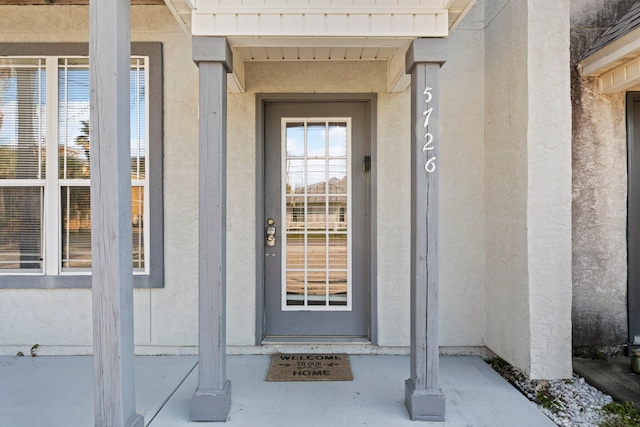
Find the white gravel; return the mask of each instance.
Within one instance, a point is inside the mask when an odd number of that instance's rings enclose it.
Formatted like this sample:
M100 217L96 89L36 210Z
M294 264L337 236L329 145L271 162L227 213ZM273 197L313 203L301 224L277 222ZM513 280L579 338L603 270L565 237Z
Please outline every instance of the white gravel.
M601 408L614 400L610 396L591 386L581 377L574 375L573 379L567 380L539 381L533 381L511 366L497 370L532 401L552 420L559 426L566 427L572 427L576 426L585 427L597 426L606 419Z

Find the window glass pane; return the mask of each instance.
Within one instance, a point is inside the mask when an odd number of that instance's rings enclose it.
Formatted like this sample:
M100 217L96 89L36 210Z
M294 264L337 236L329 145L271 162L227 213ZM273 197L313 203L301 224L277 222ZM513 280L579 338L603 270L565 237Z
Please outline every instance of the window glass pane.
M91 139L89 121L90 110L89 61L87 57L0 57L0 274L33 273L59 274L62 270L91 271L91 224L89 191ZM147 56L132 56L130 63L130 166L131 178L132 264L135 272L149 272L148 247L150 239L148 225L148 170L146 156L149 151L149 121ZM58 105L47 105L47 82L50 90L58 94ZM55 229L45 231L45 213L54 217ZM52 126L57 127L58 135L48 141L45 132ZM52 160L49 171L55 175L46 177L46 160ZM54 258L44 260L45 253ZM155 116L162 108L152 110ZM303 174L296 179L305 179ZM161 218L155 225L163 223Z
M72 268L87 269L91 269L91 223L90 200L90 186L77 187L63 186L61 190L61 248L62 268L67 269Z
M134 271L144 269L145 265L144 236L144 187L138 186L134 186L132 190L132 247L133 267Z
M346 123L329 123L329 156L334 157L342 157L347 156L347 130Z
M145 179L146 161L147 129L147 114L145 68L145 63L144 58L132 58L131 65L130 98L131 147L131 174L133 179Z
M325 194L325 189L324 184L326 180L326 160L312 159L307 160L306 182L308 194Z
M311 196L307 198L307 206L306 215L307 229L320 232L325 232L327 225L326 202L326 197L316 196Z
M15 270L31 272L42 270L42 221L43 187L4 187L0 186L0 272L6 273Z
M326 140L325 123L309 123L307 126L307 157L325 157L326 153Z
M286 160L285 171L286 191L288 194L295 193L300 194L304 194L304 184L305 180L304 173L304 160L299 160Z
M346 159L335 160L331 159L333 160L329 160L329 167L328 171L329 177L329 194L347 194L347 163Z
M86 179L90 178L89 79L88 58L64 58L59 60L58 68L59 114L59 177L64 180L69 179ZM63 269L91 269L91 253L89 187L61 186L61 256ZM146 182L147 125L146 78L144 57L131 59L130 84L131 178L138 184ZM132 189L132 261L134 271L144 271L145 266L144 203L144 185L134 185Z
M59 104L58 108L59 138L59 177L63 179L77 179L82 178L86 179L90 178L89 161L90 142L89 137L89 117L90 113L89 102L89 71L87 58L75 58L71 59L60 59L59 63L58 84L58 90Z
M326 271L315 271L311 270L307 272L307 305L326 305L326 301L327 283L326 284L327 275Z
M305 297L305 271L286 271L286 305L304 305Z
M59 61L59 150L60 154L59 177L65 179L89 178L89 159L90 149L89 118L90 112L89 71L88 58L66 58ZM145 67L144 58L133 58L131 64L130 81L131 174L133 179L144 179L146 167L147 117Z
M347 197L339 196L331 196L329 203L328 228L332 232L342 231L346 231L348 218L347 217Z
M304 156L304 143L305 139L304 130L304 123L286 123L286 157L300 157Z
M294 196L292 197L287 197L286 200L287 205L286 210L286 231L304 231L305 227L305 215L304 196Z
M91 269L91 223L90 200L90 186L62 186L61 191L61 233L62 269ZM144 211L144 187L137 186L132 188L132 259L134 272L143 270L145 266Z
M43 59L0 59L0 179L44 179L45 115L45 63Z
M294 234L288 233L286 236L286 249L287 253L286 264L286 268L292 270L298 269L303 270L305 267L305 239L303 234Z
M339 233L329 235L329 244L328 248L329 254L329 269L347 269L347 265L348 261L347 256L347 234Z
M329 305L347 305L347 271L333 271L329 273L328 285L329 301Z

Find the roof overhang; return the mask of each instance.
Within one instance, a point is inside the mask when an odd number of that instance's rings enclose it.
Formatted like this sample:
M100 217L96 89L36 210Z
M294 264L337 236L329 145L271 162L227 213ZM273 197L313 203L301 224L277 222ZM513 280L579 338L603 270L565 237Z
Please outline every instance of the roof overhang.
M227 37L234 54L234 77L228 81L231 92L242 92L244 88L244 62L249 61L385 61L387 65L387 85L389 91L401 91L407 88L410 81L404 72L404 56L412 40L419 37L447 37L477 0L416 0L404 2L412 5L389 5L380 0L370 0L356 4L326 4L320 0L310 0L306 2L279 0L254 0L250 2L239 0L165 0L167 5L188 34L195 36L214 36Z
M579 65L584 76L597 78L600 91L605 94L619 92L628 90L640 84L640 28L636 28L623 36L593 53L580 61Z

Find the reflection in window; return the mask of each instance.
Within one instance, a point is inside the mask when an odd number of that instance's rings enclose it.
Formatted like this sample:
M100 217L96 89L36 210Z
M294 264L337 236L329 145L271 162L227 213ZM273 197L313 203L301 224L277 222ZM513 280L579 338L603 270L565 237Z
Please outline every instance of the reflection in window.
M0 59L0 273L42 272L46 269L47 274L58 274L64 271L89 271L91 266L90 155L89 60L85 57L11 58L5 57ZM150 239L144 235L145 197L147 193L146 156L148 142L146 57L131 57L130 81L132 212L133 266L138 272L145 272L145 243ZM57 101L47 98L46 82L51 82L58 101L50 117L46 117L47 105ZM46 134L49 123L57 128L57 139ZM44 228L44 224L57 224L57 228Z
M286 269L283 275L283 284L286 296L283 308L292 307L323 309L334 306L350 308L350 294L349 253L350 249L349 202L350 198L348 134L349 121L340 122L333 119L329 120L316 119L305 121L283 119L285 157L283 161L283 179L286 226L284 240Z

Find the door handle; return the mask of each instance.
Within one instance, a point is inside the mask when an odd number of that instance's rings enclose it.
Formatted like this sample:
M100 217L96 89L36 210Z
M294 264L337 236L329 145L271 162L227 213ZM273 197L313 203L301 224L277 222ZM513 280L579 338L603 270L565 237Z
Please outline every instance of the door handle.
M265 245L268 247L274 247L276 243L276 227L274 226L274 222L273 218L269 218L267 221L266 234L266 238Z

